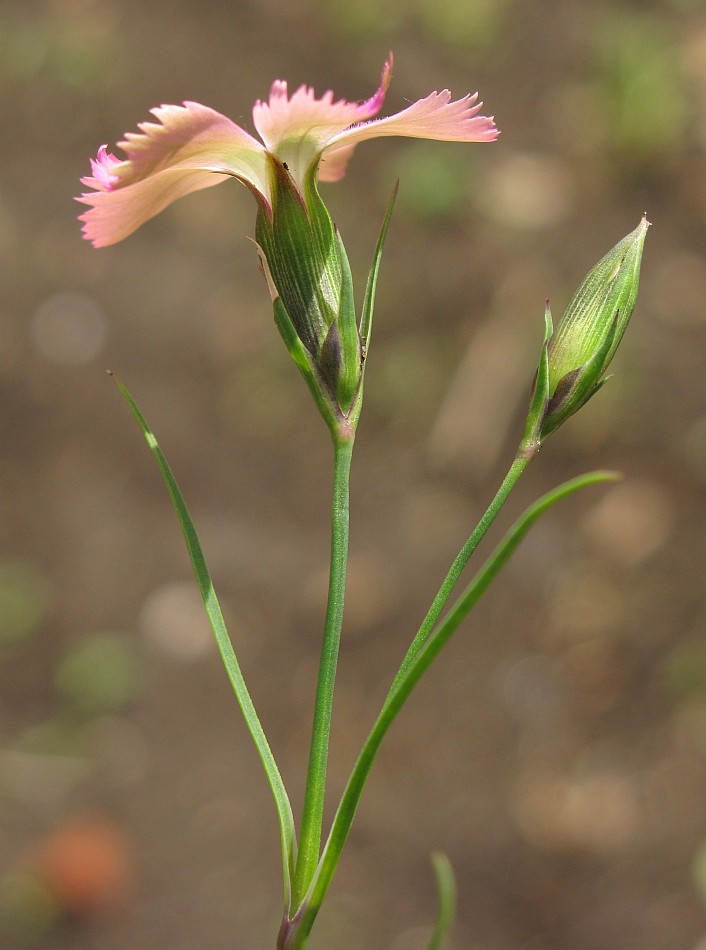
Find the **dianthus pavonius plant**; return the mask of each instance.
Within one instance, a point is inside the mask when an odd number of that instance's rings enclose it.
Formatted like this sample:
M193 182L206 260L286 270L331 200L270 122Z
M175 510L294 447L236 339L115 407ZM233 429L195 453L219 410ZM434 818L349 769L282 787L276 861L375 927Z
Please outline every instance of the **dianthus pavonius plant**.
M205 607L226 669L273 794L280 829L284 886L284 911L276 945L279 950L304 949L338 863L367 778L385 734L420 679L532 525L549 507L580 488L614 478L609 472L592 472L555 488L524 512L444 614L444 609L466 565L519 478L548 435L582 406L605 382L605 373L635 306L643 244L648 224L645 219L589 272L569 304L555 334L547 305L544 335L523 436L509 471L481 520L461 548L410 645L352 771L322 847L324 801L334 683L343 615L348 539L349 470L362 405L364 373L370 348L376 281L395 194L385 215L358 317L346 250L319 192L318 183L340 180L357 143L385 135L460 142L492 142L499 135L492 118L482 116L476 94L453 100L448 90L432 93L390 117L378 118L393 70L390 55L376 93L362 103L334 99L330 90L318 99L312 89L301 85L290 97L285 81L274 81L268 101L255 102L252 121L261 141L214 109L192 102L154 108L155 122L144 122L117 144L126 157L117 157L103 145L83 183L90 190L77 199L90 207L82 216L84 236L98 248L121 240L181 196L234 178L246 186L256 200L255 244L273 304L274 321L333 438L332 534L329 584L302 814L298 834L286 788L248 691L216 597L197 534L177 484L152 431L129 393L118 383L154 455L178 516ZM441 899L429 950L442 947L453 917L455 888L448 860L437 854L434 862Z

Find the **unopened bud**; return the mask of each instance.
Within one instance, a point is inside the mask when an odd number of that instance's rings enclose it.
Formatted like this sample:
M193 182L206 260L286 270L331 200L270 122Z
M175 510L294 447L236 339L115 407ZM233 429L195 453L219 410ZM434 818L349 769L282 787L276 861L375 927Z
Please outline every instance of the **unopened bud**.
M586 403L605 381L605 372L612 359L633 312L637 296L643 246L649 223L644 216L638 227L621 241L589 272L570 302L547 347L547 401L541 422L540 438L544 438Z

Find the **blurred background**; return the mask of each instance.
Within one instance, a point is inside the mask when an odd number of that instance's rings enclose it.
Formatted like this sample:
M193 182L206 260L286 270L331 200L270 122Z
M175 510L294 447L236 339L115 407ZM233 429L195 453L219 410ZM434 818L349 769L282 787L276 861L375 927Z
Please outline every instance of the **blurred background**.
M327 433L273 326L268 298L251 244L255 206L246 189L227 184L183 199L122 244L98 252L81 240L73 198L99 144L115 142L161 102L202 101L249 126L251 105L278 76L353 100L372 94L389 48L396 54L386 113L446 86L458 97L477 88L503 133L493 146L379 140L359 147L343 182L322 189L349 251L360 296L392 184L402 185L383 263L353 479L350 582L330 762L331 809L409 641L450 562L495 490L519 439L549 296L557 319L585 272L647 213L650 221L639 304L604 391L552 438L527 472L492 533L495 539L525 505L561 480L595 467L619 469L625 481L584 492L546 516L422 683L383 746L311 949L415 950L425 947L436 903L428 852L445 850L458 873L459 901L454 950L705 950L706 940L706 608L703 577L706 548L706 260L706 4L695 0L231 0L0 0L0 393L0 841L0 948L260 950L272 946L282 910L274 807L202 615L178 528L151 456L105 370L121 374L161 439L197 523L248 681L298 812L301 800L327 572L330 451Z

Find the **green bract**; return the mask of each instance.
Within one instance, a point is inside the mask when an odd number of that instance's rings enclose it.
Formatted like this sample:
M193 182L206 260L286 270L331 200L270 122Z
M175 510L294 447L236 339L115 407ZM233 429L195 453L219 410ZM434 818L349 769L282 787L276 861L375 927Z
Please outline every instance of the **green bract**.
M540 441L584 405L606 380L604 374L611 361L632 314L638 293L640 267L644 242L649 223L644 216L639 225L594 266L573 296L555 332L549 339L546 351L545 407L542 414L539 433Z

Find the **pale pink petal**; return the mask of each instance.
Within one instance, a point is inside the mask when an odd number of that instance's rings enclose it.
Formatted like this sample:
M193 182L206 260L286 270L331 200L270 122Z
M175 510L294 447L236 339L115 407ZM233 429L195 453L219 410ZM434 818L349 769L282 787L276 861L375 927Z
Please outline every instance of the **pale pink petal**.
M234 177L246 184L264 204L271 204L268 152L285 165L299 188L313 162L320 160L319 177L325 181L336 181L344 175L347 162L358 142L371 138L392 135L452 141L493 141L498 134L492 118L477 115L481 106L472 95L453 102L449 91L435 92L393 116L373 120L381 108L391 76L392 53L382 71L381 84L374 95L362 103L335 101L330 90L317 100L313 88L302 86L289 98L286 81L275 81L267 103L256 102L253 112L255 125L264 140L264 145L231 120L211 108L189 101L180 106L164 105L152 110L156 120L140 124L138 132L128 133L118 145L126 154L124 160L110 153L105 145L91 162L92 174L81 181L90 190L77 199L90 207L82 216L85 236L98 247L119 241L181 196Z
M338 181L344 177L348 161L355 150L355 143L348 145L344 145L336 149L325 150L321 158L318 170L318 177L319 181L332 182Z
M400 136L443 141L486 142L495 140L499 134L492 117L477 115L483 103L477 102L477 93L452 102L449 90L434 92L394 115L353 125L335 134L325 147L319 177L323 180L337 180L344 174L346 163L355 145L364 140L386 136Z
M158 121L139 124L140 132L128 133L118 145L128 157L123 162L101 149L92 164L93 176L82 180L85 185L96 190L83 195L77 199L92 208L80 217L84 224L84 236L99 247L121 240L176 199L191 192L217 184L228 176L237 177L269 201L269 189L264 146L229 119L212 109L193 102L185 102L183 106L167 105L152 110Z
M151 110L158 121L138 123L139 132L127 134L118 146L125 151L131 169L120 172L121 183L128 184L168 167L196 168L238 175L247 178L254 177L253 185L259 185L265 164L262 144L230 119L213 109L195 102L186 101L181 105L163 105Z
M110 191L98 191L80 196L76 200L92 207L78 218L83 222L82 232L85 239L91 241L94 247L101 247L116 243L122 240L177 199L189 193L215 185L225 180L228 176L204 171L167 169L135 183Z
M377 114L382 106L390 80L393 61L391 53L383 68L380 86L372 97L361 103L333 99L333 92L329 90L320 98L316 98L313 88L301 85L289 99L287 81L277 80L272 85L268 102L257 101L253 109L253 122L267 148L282 161L286 162L295 180L300 181L311 163L333 136L355 123L368 119Z

